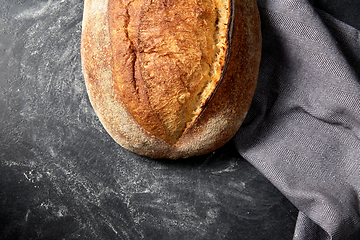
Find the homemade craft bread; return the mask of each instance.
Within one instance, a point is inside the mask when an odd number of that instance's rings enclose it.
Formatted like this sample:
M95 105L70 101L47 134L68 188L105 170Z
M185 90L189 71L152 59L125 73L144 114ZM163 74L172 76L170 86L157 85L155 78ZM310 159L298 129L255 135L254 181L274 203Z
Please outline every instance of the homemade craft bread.
M220 147L230 140L242 123L250 106L255 89L260 61L261 45L260 18L255 0L85 0L82 39L82 63L86 86L91 103L104 127L116 142L125 148L139 154L155 158L181 158L208 153Z

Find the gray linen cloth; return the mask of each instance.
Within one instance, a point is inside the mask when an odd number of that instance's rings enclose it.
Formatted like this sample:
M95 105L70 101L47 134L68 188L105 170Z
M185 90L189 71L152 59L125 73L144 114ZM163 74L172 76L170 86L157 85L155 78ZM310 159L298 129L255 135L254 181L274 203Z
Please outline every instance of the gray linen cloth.
M253 103L245 123L235 137L235 143L240 154L265 175L299 210L294 239L345 239L359 231L360 225L360 85L360 32L353 28L316 9L306 0L258 0L262 23L263 47L258 87L256 91Z

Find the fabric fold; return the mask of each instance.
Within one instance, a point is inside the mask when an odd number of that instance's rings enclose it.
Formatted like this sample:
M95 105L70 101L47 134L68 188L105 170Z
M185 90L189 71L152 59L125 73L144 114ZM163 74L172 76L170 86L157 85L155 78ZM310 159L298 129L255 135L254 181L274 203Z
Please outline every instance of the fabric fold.
M234 139L239 153L267 177L300 211L293 239L345 239L360 228L360 83L359 74L360 44L359 31L314 8L305 0L294 1L258 0L262 22L263 48L258 85L248 117Z

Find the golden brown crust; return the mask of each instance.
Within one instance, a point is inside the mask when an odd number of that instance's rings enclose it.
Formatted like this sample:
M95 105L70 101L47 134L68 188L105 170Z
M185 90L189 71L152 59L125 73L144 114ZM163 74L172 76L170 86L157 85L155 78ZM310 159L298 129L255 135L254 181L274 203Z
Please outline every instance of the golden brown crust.
M208 153L225 144L235 134L245 117L254 93L259 68L261 47L260 20L255 0L235 0L235 2L176 0L158 1L134 0L130 1L108 0L85 0L82 42L82 63L87 88L91 102L102 123L114 140L124 147L139 154L155 158L179 158ZM219 20L218 14L227 13L222 4L229 7L230 21ZM216 25L219 21L228 24L223 35ZM233 30L229 27L232 20ZM213 5L221 9L216 11Z
M110 40L112 47L114 89L119 102L121 102L138 123L149 132L171 144L175 144L189 125L199 114L198 108L206 98L203 93L212 81L214 85L221 79L213 75L217 51L216 42L218 35L216 25L217 17L216 2L209 0L137 0L128 1L110 0L108 4L108 11L110 35ZM225 55L224 51L220 54Z

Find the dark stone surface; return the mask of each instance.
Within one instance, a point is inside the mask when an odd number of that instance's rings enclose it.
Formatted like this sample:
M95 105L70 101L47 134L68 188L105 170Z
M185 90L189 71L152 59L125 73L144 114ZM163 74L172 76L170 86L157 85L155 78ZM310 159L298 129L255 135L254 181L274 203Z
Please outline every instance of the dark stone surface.
M51 1L37 0L1 0L0 45L0 206L0 239L278 239L291 239L298 211L271 183L237 153L231 142L213 153L200 157L177 161L153 160L139 156L123 149L112 140L103 128L89 103L81 70L80 41L83 0L55 0Z

